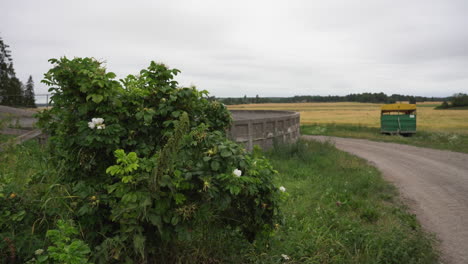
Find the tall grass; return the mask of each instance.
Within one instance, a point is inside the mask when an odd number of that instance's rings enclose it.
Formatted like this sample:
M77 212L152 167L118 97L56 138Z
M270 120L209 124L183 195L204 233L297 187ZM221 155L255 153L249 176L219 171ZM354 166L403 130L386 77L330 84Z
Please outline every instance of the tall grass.
M282 208L286 220L271 241L270 251L255 257L254 262L272 263L279 262L283 253L291 258L290 263L436 263L437 255L433 249L431 237L423 232L414 215L409 214L406 209L399 201L395 188L383 180L379 172L361 159L338 150L329 143L300 141L293 145L277 147L267 154L274 166L279 172L279 182L285 186L290 196Z

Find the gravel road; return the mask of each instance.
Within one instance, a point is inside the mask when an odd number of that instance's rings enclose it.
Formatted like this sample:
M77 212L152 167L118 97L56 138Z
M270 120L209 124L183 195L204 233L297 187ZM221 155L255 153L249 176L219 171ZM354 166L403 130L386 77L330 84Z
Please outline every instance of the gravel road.
M425 229L435 233L440 242L440 249L442 253L441 263L448 264L468 264L468 154L458 153L391 143L376 142L367 140L319 136L303 136L303 138L324 141L328 140L334 143L338 149L351 153L367 160L383 173L384 178L395 184L399 188L401 195L412 211L417 217Z

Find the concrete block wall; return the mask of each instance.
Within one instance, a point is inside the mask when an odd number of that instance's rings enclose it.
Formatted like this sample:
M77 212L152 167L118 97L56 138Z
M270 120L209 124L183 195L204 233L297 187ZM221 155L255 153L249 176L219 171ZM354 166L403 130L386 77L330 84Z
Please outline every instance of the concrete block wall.
M282 111L256 110L231 110L234 121L228 133L229 137L233 140L244 145L247 150L251 151L254 145L258 145L263 149L267 149L272 147L274 142L276 141L280 143L296 142L300 135L300 115L298 112Z

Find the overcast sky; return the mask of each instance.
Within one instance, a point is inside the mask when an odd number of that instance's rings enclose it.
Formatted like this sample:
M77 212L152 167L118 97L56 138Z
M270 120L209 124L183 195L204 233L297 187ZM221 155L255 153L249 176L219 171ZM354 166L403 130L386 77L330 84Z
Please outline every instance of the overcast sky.
M129 74L135 74L154 60L182 70L177 79L181 85L195 85L218 97L241 96L345 95L350 93L379 92L429 96L447 96L457 92L468 92L468 0L387 0L343 0L267 1L215 0L211 1L103 0L1 0L0 35L10 48L18 77L25 83L30 74L36 82L36 93L45 93L48 89L39 82L50 67L48 58L87 56L106 61L107 68L121 78Z

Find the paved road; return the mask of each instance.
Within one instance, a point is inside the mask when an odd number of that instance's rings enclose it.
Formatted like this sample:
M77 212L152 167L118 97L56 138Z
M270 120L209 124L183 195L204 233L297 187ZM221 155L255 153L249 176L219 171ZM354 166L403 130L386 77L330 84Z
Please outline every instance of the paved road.
M394 183L399 189L402 196L407 202L412 211L416 214L419 220L426 229L434 232L441 242L440 247L442 254L442 263L461 264L468 264L468 154L430 149L391 143L376 142L367 140L319 136L303 136L303 138L324 141L329 140L335 143L337 148L366 159L375 166L380 169L386 179Z

